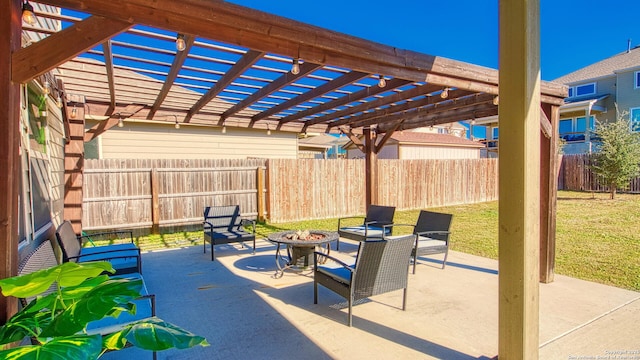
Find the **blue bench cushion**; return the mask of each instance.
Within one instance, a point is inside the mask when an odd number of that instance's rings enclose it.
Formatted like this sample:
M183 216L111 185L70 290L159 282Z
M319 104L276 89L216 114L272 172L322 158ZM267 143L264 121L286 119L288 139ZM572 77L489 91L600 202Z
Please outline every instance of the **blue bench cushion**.
M87 326L87 332L89 335L98 333L103 335L113 333L122 329L123 326L148 318L153 316L151 300L146 298L133 301L135 302L136 308L136 314L131 314L127 312L123 312L117 317L106 317L96 321L90 322ZM148 295L148 292L142 276L138 273L129 274L114 276L114 278L118 278L139 279L143 281L142 284L141 295Z
M109 261L118 274L124 270L138 271L140 252L136 245L132 243L125 243L95 247L85 247L81 249L79 261L81 262L98 261Z

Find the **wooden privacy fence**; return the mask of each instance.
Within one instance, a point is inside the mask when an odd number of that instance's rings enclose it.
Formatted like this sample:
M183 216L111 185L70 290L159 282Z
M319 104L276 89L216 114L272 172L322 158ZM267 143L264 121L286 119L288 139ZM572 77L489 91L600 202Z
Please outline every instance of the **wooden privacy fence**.
M263 159L238 160L85 160L83 212L83 229L90 230L130 227L157 228L163 226L198 224L202 221L202 211L205 206L239 204L244 216L254 217L267 215L273 223L365 214L365 160ZM498 199L498 164L496 159L471 159L465 160L378 160L378 204L391 205L401 210L490 201Z
M558 188L563 190L586 191L609 191L609 187L605 185L603 180L594 174L590 168L591 162L591 156L588 154L579 154L575 155L563 155L559 173L558 184ZM634 178L630 181L628 189L623 191L633 193L640 193L640 176Z
M274 222L292 221L357 215L365 213L365 160L268 160L267 166L269 210L270 220ZM378 204L394 206L399 210L416 209L450 205L490 201L498 199L498 159L466 159L464 160L377 160L378 192Z
M210 205L240 204L244 216L254 217L258 216L258 206L264 203L258 193L264 193L263 170L264 172L265 159L241 160L222 159L218 160L85 160L82 229L91 230L128 227L139 227L156 228L162 226L183 225L199 223L203 220L203 207Z

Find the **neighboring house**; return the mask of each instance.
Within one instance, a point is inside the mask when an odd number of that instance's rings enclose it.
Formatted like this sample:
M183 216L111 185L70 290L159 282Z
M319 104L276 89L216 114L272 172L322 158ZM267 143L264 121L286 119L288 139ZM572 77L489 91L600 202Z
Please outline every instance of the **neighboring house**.
M299 138L298 143L298 158L321 159L341 158L345 156L345 152L342 148L348 141L347 136L335 136L323 133L316 134L307 134Z
M553 80L569 86L569 95L564 106L560 106L560 117L559 130L560 136L565 142L563 152L567 154L580 153L589 153L592 149L591 134L596 125L596 120L602 123L614 121L622 114L631 119L634 131L640 131L640 45L623 52Z
M378 154L378 159L469 159L480 158L480 150L485 146L481 143L464 138L464 131L460 132L461 136L444 133L438 133L438 129L434 128L432 132L424 129L417 131L400 131L393 134ZM361 158L365 156L351 141L344 146L347 150L347 158Z
M568 154L590 153L593 149L592 135L596 125L596 121L603 123L614 121L622 114L631 119L635 131L640 131L640 45L623 52L553 80L555 82L564 84L569 87L569 93L564 105L560 106L559 135L564 143L562 149L563 153ZM475 120L474 126L482 126L486 128L486 139L482 140L487 146L483 156L493 157L497 155L499 141L498 116Z

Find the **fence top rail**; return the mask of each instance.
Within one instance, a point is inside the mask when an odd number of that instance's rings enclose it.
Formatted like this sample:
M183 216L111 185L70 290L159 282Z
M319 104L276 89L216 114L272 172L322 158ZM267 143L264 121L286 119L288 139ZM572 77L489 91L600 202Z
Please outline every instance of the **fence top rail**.
M181 168L99 168L85 169L83 173L122 173L145 172L149 172L153 170L160 172L201 172L224 171L254 171L260 169L266 169L266 166L252 166L250 167L214 167L192 168L187 167Z

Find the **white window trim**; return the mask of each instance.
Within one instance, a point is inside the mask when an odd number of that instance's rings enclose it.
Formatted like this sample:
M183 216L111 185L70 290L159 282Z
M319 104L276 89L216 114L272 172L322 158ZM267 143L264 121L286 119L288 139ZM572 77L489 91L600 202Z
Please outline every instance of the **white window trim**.
M640 107L632 107L634 108L630 108L629 113L629 119L632 127L633 129L633 112L636 111L640 112ZM640 131L640 130L635 130L637 131L636 132ZM638 128L640 129L640 127Z
M571 87L573 93L571 97L572 98L585 96L594 95L597 93L597 83L595 82L590 82L592 83L588 83L576 85ZM578 87L589 86L589 85L593 85L594 92L590 93L578 95L577 94L577 89Z

